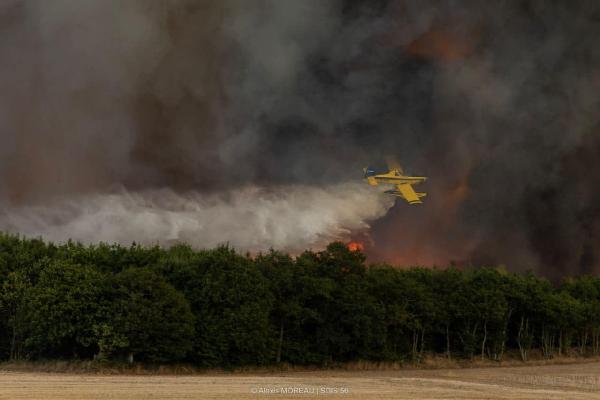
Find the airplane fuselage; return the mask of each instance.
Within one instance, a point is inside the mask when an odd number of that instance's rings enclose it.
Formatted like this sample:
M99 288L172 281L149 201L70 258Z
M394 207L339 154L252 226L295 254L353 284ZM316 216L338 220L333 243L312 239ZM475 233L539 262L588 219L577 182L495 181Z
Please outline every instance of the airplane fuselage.
M411 186L427 181L427 177L417 176L406 176L401 173L401 170L393 170L384 174L375 174L373 170L365 168L365 176L369 184L375 186L382 184L394 185L396 187L391 190L386 190L385 193L397 196L405 199L411 204L419 204L423 202L419 198L426 197L426 193L422 192L415 192Z

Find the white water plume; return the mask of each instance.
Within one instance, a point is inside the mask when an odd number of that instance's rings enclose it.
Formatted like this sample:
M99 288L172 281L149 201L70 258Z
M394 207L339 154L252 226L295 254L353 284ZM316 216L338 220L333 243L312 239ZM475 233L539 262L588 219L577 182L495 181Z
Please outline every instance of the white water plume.
M218 194L205 195L197 192L179 193L166 189L91 195L65 198L50 205L8 208L0 216L0 225L7 230L59 242L71 239L86 243L103 242L127 244L134 242L145 244L168 244L186 242L198 248L206 248L227 243L242 251L263 251L273 248L291 251L297 251L307 248L318 248L330 241L347 239L351 231L368 228L369 222L384 215L393 203L393 198L382 194L379 190L360 183L343 183L327 187L315 187L300 185L289 185L268 189L250 186Z

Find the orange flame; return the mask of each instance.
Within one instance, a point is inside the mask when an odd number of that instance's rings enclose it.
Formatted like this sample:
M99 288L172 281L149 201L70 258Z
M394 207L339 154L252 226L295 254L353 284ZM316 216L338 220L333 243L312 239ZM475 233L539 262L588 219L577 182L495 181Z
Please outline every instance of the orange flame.
M355 241L348 243L347 246L350 251L363 251L364 249L364 244L363 244L359 242L353 242Z

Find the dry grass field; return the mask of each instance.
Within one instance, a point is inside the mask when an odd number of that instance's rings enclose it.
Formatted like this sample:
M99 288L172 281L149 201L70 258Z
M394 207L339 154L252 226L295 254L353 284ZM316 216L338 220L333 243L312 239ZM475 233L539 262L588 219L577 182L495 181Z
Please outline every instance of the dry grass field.
M256 374L217 374L176 376L172 375L114 375L0 371L0 400L19 399L27 400L90 399L251 399L312 398L355 399L600 399L600 362L517 367L378 371L321 371Z

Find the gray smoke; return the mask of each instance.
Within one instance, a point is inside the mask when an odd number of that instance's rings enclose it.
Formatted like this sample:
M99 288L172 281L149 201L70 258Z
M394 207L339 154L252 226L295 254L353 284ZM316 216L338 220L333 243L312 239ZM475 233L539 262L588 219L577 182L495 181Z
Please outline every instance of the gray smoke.
M346 240L353 231L369 229L367 221L383 216L393 201L381 193L359 184L348 183L322 188L293 185L266 190L258 187L247 187L224 193L205 195L196 192L179 194L167 189L130 193L122 191L117 193L65 198L48 205L23 207L0 214L0 224L9 230L32 236L40 235L49 240L63 242L73 238L89 243L101 241L108 242L131 243L132 239L146 245L185 242L199 248L206 248L228 243L247 251L265 251L271 248L283 248L296 253L313 246L321 247L334 240Z
M6 85L1 132L4 141L1 174L5 183L0 194L4 204L0 225L4 230L61 241L71 238L83 241L162 243L186 241L201 248L227 242L243 250L263 250L273 247L296 251L338 239L347 239L353 230L368 228L368 222L383 216L392 203L378 192L356 184L303 185L299 179L278 184L254 177L262 174L258 161L271 155L262 151L261 126L256 122L264 113L283 119L300 111L304 100L294 94L305 68L306 56L332 28L331 8L318 2L246 2L144 1L118 2L65 0L53 2L37 1L5 3L2 9L4 28L9 34L0 47L3 62L1 74ZM293 171L292 162L270 166L269 170ZM311 171L295 170L297 176L308 176ZM292 157L310 157L310 150ZM115 194L115 186L125 188ZM15 70L17 61L23 68Z
M201 1L6 0L0 6L0 202L3 212L0 228L59 239L155 242L187 239L198 245L226 242L245 248L320 246L326 238L346 238L370 224L368 258L406 264L503 263L514 269L531 269L553 277L600 270L600 197L599 180L600 51L595 41L600 33L600 6L595 2L506 1L493 3L469 1L247 0ZM382 168L389 157L399 160L408 172L430 176L427 201L420 209L399 202L382 218L389 204L367 186L350 195L348 189L360 180L360 169L370 162ZM319 215L329 222L306 231L281 222L282 231L264 228L260 221L311 221ZM298 198L311 204L286 213L266 210L265 203L298 205ZM131 225L105 222L102 218L114 208ZM156 233L149 234L142 216L147 215ZM102 235L89 228L100 219ZM213 230L206 230L208 215L222 216L211 220Z

